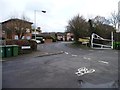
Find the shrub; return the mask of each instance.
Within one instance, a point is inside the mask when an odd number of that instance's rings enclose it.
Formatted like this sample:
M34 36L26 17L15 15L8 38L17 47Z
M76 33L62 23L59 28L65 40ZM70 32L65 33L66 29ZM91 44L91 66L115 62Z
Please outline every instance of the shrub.
M14 43L14 41L10 39L7 39L6 41L6 45L13 45Z
M114 42L113 45L114 49L120 50L120 42Z
M45 39L52 39L52 37L50 36L44 36Z
M7 39L6 41L6 45L14 45L15 44L21 46L25 46L29 45L29 41L27 40L15 40Z
M29 41L27 40L15 40L15 44L16 44L20 46L29 46Z
M58 40L54 37L52 37L52 41L55 42Z
M19 54L23 54L33 52L31 51L37 50L37 43L35 41L31 40L12 40L8 39L10 40L6 40L6 45L18 45L19 47ZM20 48L23 46L30 46L32 48L30 49L24 50Z
M52 40L52 42L56 42L57 40L52 36L44 36L45 40L50 39L48 40Z

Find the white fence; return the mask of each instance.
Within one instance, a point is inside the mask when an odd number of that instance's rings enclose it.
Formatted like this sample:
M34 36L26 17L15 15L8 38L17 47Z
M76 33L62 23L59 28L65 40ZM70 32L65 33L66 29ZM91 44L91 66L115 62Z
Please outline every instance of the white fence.
M105 39L94 33L92 34L91 39L91 48L96 49L113 49L113 32L111 32L111 40L109 39ZM103 43L100 43L101 42Z

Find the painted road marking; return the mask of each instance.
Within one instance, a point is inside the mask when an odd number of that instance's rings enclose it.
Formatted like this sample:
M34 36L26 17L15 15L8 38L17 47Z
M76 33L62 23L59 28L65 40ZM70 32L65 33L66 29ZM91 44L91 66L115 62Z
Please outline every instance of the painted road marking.
M75 57L78 55L71 55Z
M65 51L60 51L63 52Z
M88 73L92 73L95 72L95 69L89 69L85 67L81 67L81 69L80 67L76 73L74 73L78 76L81 76Z
M83 57L83 59L91 60L91 58Z
M106 64L109 64L109 62L103 61L98 61L98 62Z
M67 52L65 52L65 54L70 54Z
M97 52L103 53L105 51L99 51Z
M88 50L92 52L95 50Z

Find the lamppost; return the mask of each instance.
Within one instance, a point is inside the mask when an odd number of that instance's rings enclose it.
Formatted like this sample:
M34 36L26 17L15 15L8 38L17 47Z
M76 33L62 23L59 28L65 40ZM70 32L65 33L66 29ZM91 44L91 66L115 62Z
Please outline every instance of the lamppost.
M118 3L118 32L120 32L120 0Z
M46 11L41 10L43 11L35 10L34 11L34 20L35 32L35 41L36 39L36 12L39 12L46 13Z

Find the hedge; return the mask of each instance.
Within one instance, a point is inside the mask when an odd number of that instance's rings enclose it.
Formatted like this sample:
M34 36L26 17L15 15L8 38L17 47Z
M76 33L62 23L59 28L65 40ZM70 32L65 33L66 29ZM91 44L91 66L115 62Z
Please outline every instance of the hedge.
M23 54L30 53L33 51L37 50L37 43L35 41L31 40L12 40L8 39L7 41L6 39L6 45L18 45L19 47L19 54ZM24 50L20 48L23 46L30 46L32 48L30 49Z
M113 48L119 50L120 50L120 42L114 42L113 44Z

